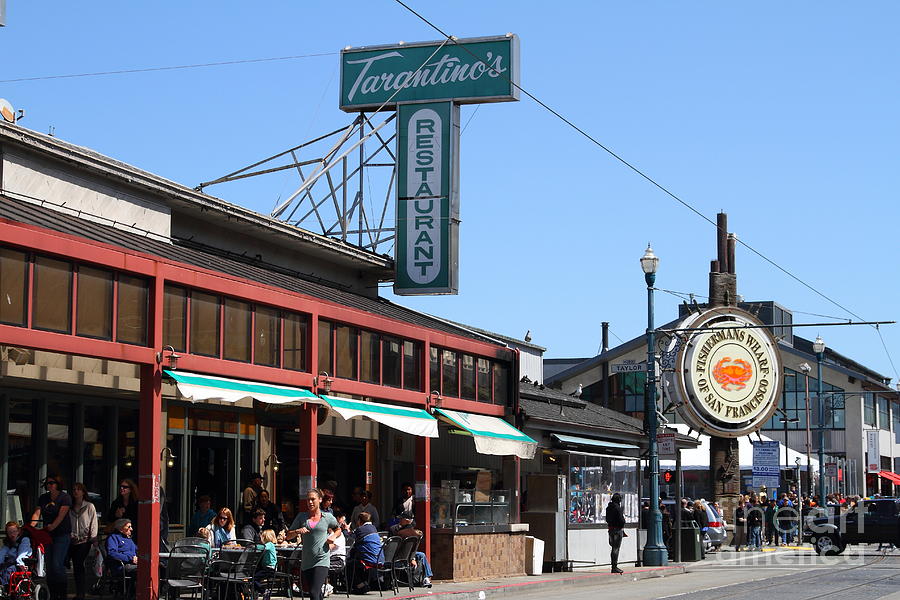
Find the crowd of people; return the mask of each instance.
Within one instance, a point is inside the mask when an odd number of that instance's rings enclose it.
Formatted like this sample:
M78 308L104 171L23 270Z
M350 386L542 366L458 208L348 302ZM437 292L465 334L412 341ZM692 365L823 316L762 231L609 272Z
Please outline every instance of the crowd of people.
M354 538L350 555L376 564L380 559L382 524L395 536L422 535L415 527L413 487L405 483L388 521L382 522L369 490L356 486L351 494L353 505L345 508L335 504L335 482L308 492L289 524L279 505L273 502L260 474L253 473L241 496L237 517L227 505L213 509L213 499L207 495L199 496L184 535L203 538L210 549L226 547L244 539L259 544L263 550L258 581L265 581L277 564L275 545L302 541L300 569L304 586L313 600L332 591L326 581L329 570L341 569L348 559L348 536ZM84 484L77 482L67 489L61 476L51 475L42 482L44 493L39 496L35 509L24 525L12 521L6 524L5 535L0 551L0 585L6 586L16 571L23 571L38 546L44 551L49 600L66 600L68 590L67 564L71 565L75 588L74 600L84 600L88 591L87 575L98 552L91 552L102 543L107 557L107 569L114 573L132 574L138 569L137 533L141 495L138 486L130 479L121 479L116 497L106 509L95 507ZM424 554L418 552L416 558L425 574L424 584L430 587L431 571ZM161 544L164 549L168 536L168 517L161 519Z

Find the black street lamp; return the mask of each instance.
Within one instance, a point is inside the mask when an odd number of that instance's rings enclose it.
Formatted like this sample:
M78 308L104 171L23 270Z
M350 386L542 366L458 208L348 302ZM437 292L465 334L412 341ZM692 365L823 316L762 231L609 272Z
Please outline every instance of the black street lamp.
M644 409L648 433L648 450L650 466L650 504L649 521L647 525L647 537L642 556L643 564L647 566L665 566L668 561L668 551L663 543L662 528L662 517L659 507L659 461L657 439L658 418L657 413L656 390L655 359L654 347L655 342L653 290L659 260L648 243L647 249L639 262L644 273L648 294L647 362L645 405Z
M824 505L826 496L825 481L825 458L824 451L825 429L825 416L823 392L822 371L822 363L824 359L824 354L826 346L821 337L818 335L812 346L817 360L817 385L818 407L818 438L819 446L818 450L819 468L819 497L820 505Z

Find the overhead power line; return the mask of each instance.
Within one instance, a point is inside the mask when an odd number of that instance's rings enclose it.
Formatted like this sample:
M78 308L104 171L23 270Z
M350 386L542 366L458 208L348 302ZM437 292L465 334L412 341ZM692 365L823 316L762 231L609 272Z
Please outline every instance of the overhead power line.
M0 80L0 83L11 83L46 80L90 77L175 70L203 68L210 67L257 63L294 60L307 58L338 55L336 51L301 55L226 61L196 64L153 67L84 73L41 76Z
M618 161L646 181L714 227L718 227L717 223L702 213L696 208L611 149L556 110L509 78L505 73L497 73L522 93ZM811 291L862 322L867 320L805 281L735 235L737 242L780 271ZM456 38L446 32L401 0L393 0L400 5L438 33L452 43L456 44ZM894 362L882 337L882 342L897 379L900 380L900 374L894 366ZM458 46L478 61L483 59L464 46ZM881 333L877 326L873 326L880 337Z

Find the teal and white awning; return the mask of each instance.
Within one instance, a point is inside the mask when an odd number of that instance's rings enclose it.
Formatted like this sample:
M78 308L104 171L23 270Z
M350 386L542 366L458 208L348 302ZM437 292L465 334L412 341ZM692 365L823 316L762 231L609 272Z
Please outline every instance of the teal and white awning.
M426 411L421 409L323 395L322 397L331 409L346 420L362 417L368 418L403 432L418 436L434 438L438 437L438 421Z
M180 395L190 402L219 401L233 403L247 399L254 399L264 403L272 404L309 403L324 404L319 397L306 389L206 375L182 371L164 370L164 375L174 381Z
M563 444L581 446L587 446L610 449L623 450L627 450L640 449L639 445L616 442L561 434L551 433L551 437Z
M530 459L534 457L538 443L508 423L504 420L497 417L481 415L446 409L439 408L435 411L448 422L462 428L474 438L476 451L483 454L498 455L514 455L524 459Z

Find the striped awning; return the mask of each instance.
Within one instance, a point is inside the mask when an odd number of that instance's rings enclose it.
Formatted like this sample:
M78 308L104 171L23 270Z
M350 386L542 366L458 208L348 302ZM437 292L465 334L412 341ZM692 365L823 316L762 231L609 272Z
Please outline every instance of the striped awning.
M220 401L234 403L247 399L254 399L264 403L272 404L309 403L325 404L323 400L310 391L302 388L290 387L252 381L240 380L181 371L163 370L164 376L174 381L180 395L185 399L192 402Z
M640 449L639 445L616 442L561 434L551 433L551 437L563 444L582 446L587 446L619 450L625 450Z
M434 438L438 437L438 421L425 410L416 408L322 395L321 397L333 411L346 420L364 417L409 434L425 437Z
M530 459L534 457L537 446L537 442L502 419L495 417L439 408L435 411L447 422L461 428L474 438L477 453L496 455L514 455L524 459Z
M879 476L890 481L896 485L900 485L900 475L886 470L879 471Z

